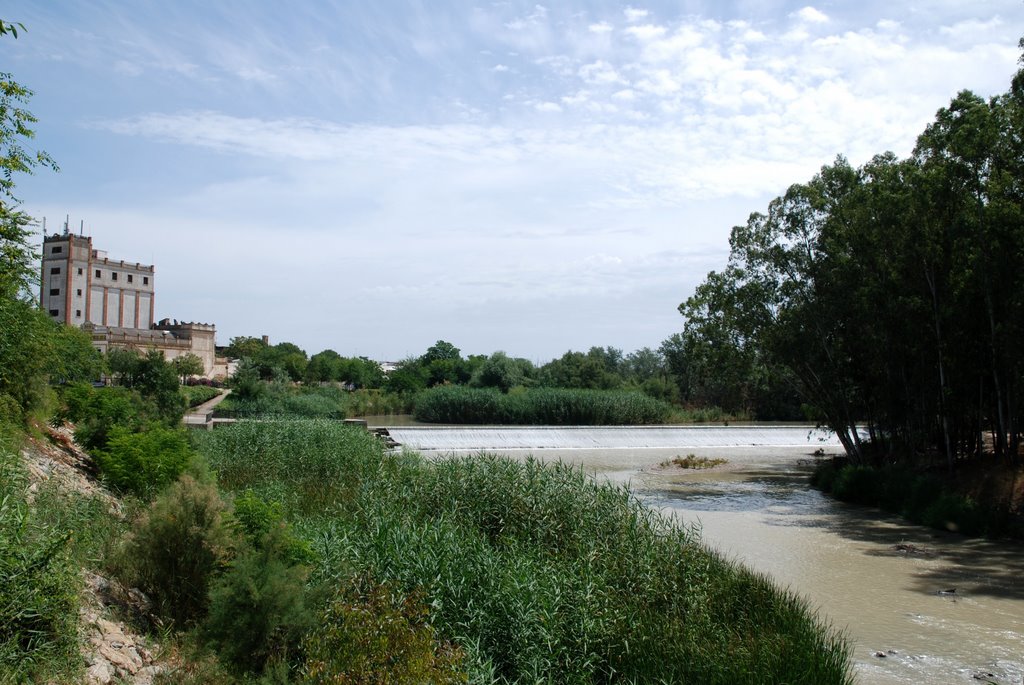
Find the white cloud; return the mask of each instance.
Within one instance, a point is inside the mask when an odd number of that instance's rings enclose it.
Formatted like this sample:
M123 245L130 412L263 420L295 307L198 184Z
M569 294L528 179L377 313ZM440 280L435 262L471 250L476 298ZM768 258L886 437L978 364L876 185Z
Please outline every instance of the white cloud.
M601 34L605 34L613 31L613 26L607 22L603 21L591 24L588 26L588 30L593 33Z
M664 35L666 31L665 27L648 24L633 27L626 28L626 33L636 38L642 42L649 41L659 38Z
M818 24L826 23L829 21L829 17L819 10L811 6L806 6L791 15L800 20L807 23Z
M672 94L680 90L681 84L669 70L665 69L658 69L647 73L646 77L636 82L635 86L637 90L661 96Z
M511 69L509 67L503 64L498 64L493 66L491 70L495 72L507 72Z
M623 11L627 21L633 23L645 19L649 14L649 10L635 8L631 6L627 6Z
M589 92L585 90L580 90L573 94L564 96L560 100L567 105L574 106L588 102L590 96Z
M534 107L537 111L542 112L551 112L556 113L562 111L562 107L556 103L547 101L543 102L535 103Z
M607 85L623 83L623 79L610 64L602 60L584 65L579 69L579 76L585 83L596 85Z

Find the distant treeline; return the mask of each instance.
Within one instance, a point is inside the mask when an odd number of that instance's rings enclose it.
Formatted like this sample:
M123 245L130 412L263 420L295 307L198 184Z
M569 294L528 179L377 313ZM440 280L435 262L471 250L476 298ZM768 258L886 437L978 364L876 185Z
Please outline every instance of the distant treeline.
M921 134L911 157L902 160L887 152L856 169L841 157L805 184L796 185L732 231L729 264L720 272L714 272L680 308L686 320L682 346L705 358L716 357L720 382L734 388L762 375L787 379L839 436L852 460L939 455L951 467L990 448L999 457L1018 458L1024 409L1020 394L1024 386L1024 277L1020 263L1024 250L1024 69L1007 92L988 100L962 91ZM866 425L871 442L863 441L855 426Z
M681 334L674 334L655 349L646 347L628 354L614 347L591 347L588 352L570 351L541 366L498 350L492 354L463 356L459 347L440 339L421 355L404 359L385 375L377 363L363 357L347 358L330 349L308 356L305 351L289 341L270 346L257 337L234 337L224 353L242 360L234 385L239 398L254 397L264 391L259 381L301 382L307 385L331 383L342 384L351 389L379 389L389 394L410 396L438 386L462 386L479 389L492 389L506 393L515 388L532 389L617 390L641 393L653 399L683 407L718 407L718 414L756 418L765 420L806 418L794 390L782 377L764 373L740 380L720 374L717 357L703 349L690 349Z

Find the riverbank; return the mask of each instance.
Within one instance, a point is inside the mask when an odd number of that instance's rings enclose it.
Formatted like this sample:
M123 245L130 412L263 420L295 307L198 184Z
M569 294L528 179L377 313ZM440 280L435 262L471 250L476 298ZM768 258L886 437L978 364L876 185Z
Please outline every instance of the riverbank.
M818 462L810 481L813 486L845 502L878 507L900 515L912 522L965 535L1024 540L1024 467L986 459L973 460L959 465L952 475L942 469L918 470L902 465L871 466L850 464L844 456Z

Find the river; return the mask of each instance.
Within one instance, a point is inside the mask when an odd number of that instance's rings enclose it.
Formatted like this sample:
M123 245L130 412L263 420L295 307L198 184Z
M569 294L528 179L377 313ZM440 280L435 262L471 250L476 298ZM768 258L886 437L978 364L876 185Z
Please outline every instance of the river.
M489 451L519 458L559 459L578 464L600 477L627 484L646 503L688 524L700 526L703 542L805 597L821 616L847 633L852 642L858 682L869 684L973 682L1024 685L1024 550L1020 544L973 540L912 525L877 510L841 504L811 489L806 483L816 453L839 453L837 440L807 427L493 428L393 426L392 438L427 455ZM686 454L727 459L725 465L704 472L661 466L662 462Z

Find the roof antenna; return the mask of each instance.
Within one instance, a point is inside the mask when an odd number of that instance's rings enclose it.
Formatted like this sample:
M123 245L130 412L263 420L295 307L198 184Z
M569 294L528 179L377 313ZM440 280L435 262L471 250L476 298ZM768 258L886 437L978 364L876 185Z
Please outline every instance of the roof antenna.
M64 223L63 234L65 236L67 236L69 232L69 215L66 215L66 219Z
M84 234L84 220L83 218L80 222L80 236L81 238Z

